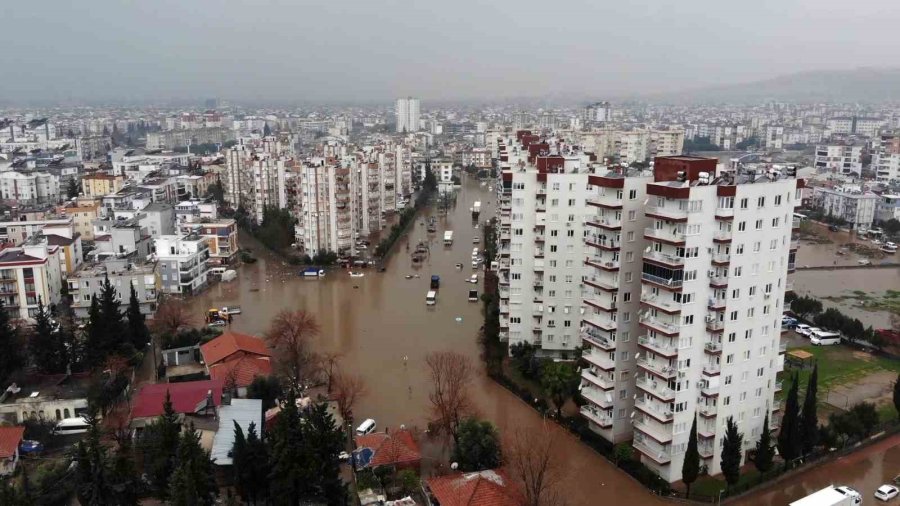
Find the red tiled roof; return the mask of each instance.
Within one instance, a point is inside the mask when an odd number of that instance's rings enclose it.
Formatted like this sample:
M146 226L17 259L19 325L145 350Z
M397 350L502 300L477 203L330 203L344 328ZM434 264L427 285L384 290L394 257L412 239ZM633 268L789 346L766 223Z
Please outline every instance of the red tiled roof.
M227 385L232 377L236 387L247 387L257 376L270 374L272 370L271 362L268 357L244 356L242 357L217 363L209 367L209 371L211 379L221 379Z
M188 382L152 384L141 387L133 398L131 414L132 418L156 417L163 413L163 406L167 390L171 396L174 412L187 414L195 413L199 405L206 399L208 391L212 390L213 403L216 407L220 405L224 382L220 379Z
M24 436L25 426L4 426L0 428L0 459L6 459L14 456L19 445Z
M261 338L255 336L228 331L207 343L203 344L200 348L204 361L208 367L213 365L240 351L266 357L271 357L272 353Z
M427 479L427 484L432 494L441 506L517 506L522 502L517 499L520 495L515 487L510 484L509 477L501 470L489 470L478 472L448 475Z
M367 447L375 451L369 465L374 468L378 466L412 464L418 463L421 459L421 454L418 446L409 430L400 430L391 434L383 433L375 433L356 437L356 443L358 448Z

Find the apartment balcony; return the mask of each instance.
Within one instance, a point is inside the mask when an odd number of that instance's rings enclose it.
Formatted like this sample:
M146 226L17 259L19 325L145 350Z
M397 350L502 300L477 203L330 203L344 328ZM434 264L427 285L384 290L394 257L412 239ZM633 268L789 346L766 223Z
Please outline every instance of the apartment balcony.
M613 359L609 357L609 353L602 352L598 352L591 350L585 350L582 355L586 361L602 370L607 371L613 370L615 367L615 363Z
M646 295L641 297L641 302L671 314L681 312L681 304L669 298L665 298L661 296Z
M634 429L639 431L648 436L653 440L664 445L672 442L672 432L670 427L667 431L665 427L662 427L647 420L641 420L635 419L634 424Z
M643 436L639 438L636 436L632 442L632 446L643 455L662 465L671 463L671 457L670 450L648 441L649 437Z
M792 221L792 229L798 229L800 228L801 220L798 218L793 218Z
M605 277L595 276L583 276L584 283L588 285L605 291L612 292L618 291L618 279L610 279Z
M730 264L730 254L713 253L711 260L714 265L718 265L723 266Z
M716 288L727 288L728 284L728 277L724 276L715 276L710 277L709 286Z
M702 459L710 459L714 457L714 453L715 447L711 444L698 444L698 453Z
M703 366L702 371L703 375L712 376L716 376L720 374L720 366L716 364L707 364Z
M727 219L725 220L733 219L734 215L734 208L729 208L717 207L715 210L715 218L720 219Z
M708 354L717 355L722 354L722 343L714 341L709 341L704 344L704 352Z
M511 232L507 230L508 231L502 231L502 229L499 235L499 236L501 240L511 240Z
M642 336L638 338L638 345L643 348L648 349L660 355L670 358L676 357L678 354L678 349L672 344L670 340L666 339L651 338L647 336Z
M588 331L582 331L580 334L582 340L605 351L611 351L615 349L616 345L615 341L611 340L596 333Z
M653 360L648 360L646 356L643 356L637 360L637 365L642 368L654 374L655 375L664 379L671 379L675 378L677 372L675 368L665 363Z
M680 326L676 324L662 321L656 318L649 316L640 317L640 324L648 328L667 335L674 336L680 334Z
M782 391L783 389L783 381L780 380L775 382L775 391L776 393Z
M638 398L635 402L635 408L661 422L666 423L671 422L673 418L673 413L667 409L661 407L657 407L656 404L663 404L657 402L651 401L646 397L642 398Z
M685 244L686 236L684 232L676 230L671 230L668 228L657 229L653 227L649 227L644 230L644 237L651 240L661 241L668 244L679 245Z
M590 256L585 258L585 264L596 268L608 271L614 271L619 269L620 265L619 261L614 261L610 260L598 255Z
M604 315L598 314L594 314L592 315L587 315L583 318L583 322L593 327L608 331L615 331L618 326L617 322Z
M794 262L789 262L787 265L788 274L796 271L796 263Z
M706 329L711 332L720 332L724 330L725 322L720 320L715 320L711 321L707 320L706 325Z
M581 389L581 393L582 397L592 404L601 408L602 409L611 409L613 405L612 395L602 390L598 391L592 387L586 387Z
M622 209L622 201L617 199L600 197L601 198L592 198L586 199L586 204L591 206L599 207L607 209Z
M783 354L786 353L787 347L787 343L779 343L778 348L778 352L779 354Z
M620 247L620 241L614 239L609 237L603 237L602 235L592 234L588 234L585 238L585 244L592 247L603 249L611 251L617 251Z
M645 216L661 218L670 221L687 221L687 210L679 207L671 206L645 206Z
M668 266L679 267L684 267L684 258L674 255L653 251L643 253L643 259L661 263Z
M597 425L604 428L612 428L612 417L607 414L589 406L586 405L581 407L580 412L585 418Z
M611 390L616 386L609 372L600 373L591 368L582 369L581 376L582 379L596 386L602 390Z
M716 311L723 311L726 309L727 299L723 298L710 298L708 301L708 309Z
M669 388L662 383L652 380L650 376L643 376L636 381L636 386L642 390L659 399L664 402L672 402L675 398L675 391Z
M778 357L775 362L774 367L775 372L782 372L784 369L784 360L785 356L783 354L779 354Z
M789 249L792 250L796 251L799 247L799 240L797 239L792 239L789 244Z
M773 412L780 411L782 408L782 402L779 400L774 400L772 404L772 410Z
M715 231L713 234L713 238L714 242L721 243L730 243L732 239L732 231Z
M591 306L608 312L612 312L616 310L616 301L609 296L607 296L603 293L595 293L587 291L582 291L582 298L585 303Z
M786 292L790 292L794 291L794 283L792 282L787 282L785 286L785 290Z
M719 394L719 385L713 386L708 385L701 387L701 395L708 397L717 397Z
M621 219L617 218L595 217L590 217L586 223L586 225L594 227L599 228L610 230L620 230L622 226Z
M704 405L700 404L698 407L699 414L703 417L708 418L712 418L717 416L717 405Z
M646 273L642 273L641 279L667 288L681 288L683 284L683 280L668 279Z

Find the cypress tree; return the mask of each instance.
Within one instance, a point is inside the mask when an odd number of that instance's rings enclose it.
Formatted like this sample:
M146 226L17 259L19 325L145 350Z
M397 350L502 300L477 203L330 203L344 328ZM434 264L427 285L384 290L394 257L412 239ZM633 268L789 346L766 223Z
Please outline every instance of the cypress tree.
M174 411L168 391L164 403L164 413L156 420L145 428L138 442L138 449L142 452L144 470L150 482L151 489L157 498L164 500L168 491L168 482L176 463L176 457L181 429L177 414Z
M63 334L59 328L55 328L49 312L44 306L41 297L38 297L38 311L35 317L35 323L28 345L29 353L34 364L44 374L56 374L65 372L68 364L68 352L63 339Z
M0 354L0 381L4 380L22 365L22 357L19 351L20 349L17 331L11 324L9 315L4 307L3 300L0 298L0 350L3 350Z
M77 495L81 504L85 506L101 506L114 503L114 498L109 480L109 472L105 449L100 442L99 420L92 415L88 415L87 420L89 427L85 438L78 443L77 453L78 457L78 470L79 482L77 488Z
M177 465L174 470L169 481L169 504L176 506L211 506L215 505L218 489L215 479L215 474L209 452L200 447L199 436L192 425L188 430L183 431L180 438L177 453Z
M723 442L721 457L721 469L726 481L728 487L735 485L738 481L740 477L740 467L741 463L743 435L738 430L737 426L732 417L728 417L726 425L726 430Z
M107 342L105 325L103 325L98 298L93 294L91 300L91 304L88 311L88 319L85 330L84 359L87 367L92 369L102 365L107 355L107 351L105 347Z
M898 413L898 416L900 416L900 373L898 373L898 377L894 384L893 393L893 401L895 409Z
M127 326L131 341L136 350L142 350L150 341L150 334L145 321L145 316L141 311L140 305L134 285L130 284L130 295L129 304L126 312Z
M265 501L269 461L268 450L265 443L258 436L254 423L251 422L245 438L242 428L235 421L235 441L232 452L235 485L239 495L246 503L255 504L259 501Z
M801 414L800 426L801 456L810 453L818 442L817 398L817 362L808 380L808 382Z
M763 431L756 445L756 456L754 462L755 466L761 473L765 473L772 468L774 455L771 439L771 434L769 428L769 415L766 413L763 426Z
M800 430L800 421L798 399L798 391L799 377L795 374L784 405L784 411L777 441L779 453L784 460L787 466L790 466L794 459L798 458L801 449Z
M700 467L700 457L698 449L697 418L695 413L690 433L687 447L682 467L682 480L685 484L687 488L687 496L689 499L691 485L695 482L699 475Z

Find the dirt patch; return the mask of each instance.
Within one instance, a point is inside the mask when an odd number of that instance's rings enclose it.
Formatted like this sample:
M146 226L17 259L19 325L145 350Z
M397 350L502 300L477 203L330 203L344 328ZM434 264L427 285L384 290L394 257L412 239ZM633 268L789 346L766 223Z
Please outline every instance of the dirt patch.
M874 361L874 357L871 353L860 351L853 351L852 354L855 359L864 360L862 361L870 362Z
M854 404L864 401L871 402L878 406L892 402L893 384L897 377L896 372L886 371L879 371L868 375L858 381L836 386L828 390L825 397L825 402L839 409L847 409ZM854 352L854 357L867 360L872 358L862 353Z

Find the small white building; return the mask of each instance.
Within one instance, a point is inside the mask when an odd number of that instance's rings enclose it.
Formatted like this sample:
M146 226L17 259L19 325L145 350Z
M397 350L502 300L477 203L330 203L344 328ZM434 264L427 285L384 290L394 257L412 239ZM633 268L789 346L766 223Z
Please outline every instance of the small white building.
M837 189L817 188L814 198L827 216L844 219L851 228L864 230L872 226L875 216L876 206L879 200L879 196L871 192L853 191L844 191Z
M161 236L155 240L155 251L157 256L160 284L162 292L172 294L190 294L199 292L207 285L209 268L208 264L210 253L207 239L196 234L184 235L186 236L170 235Z

